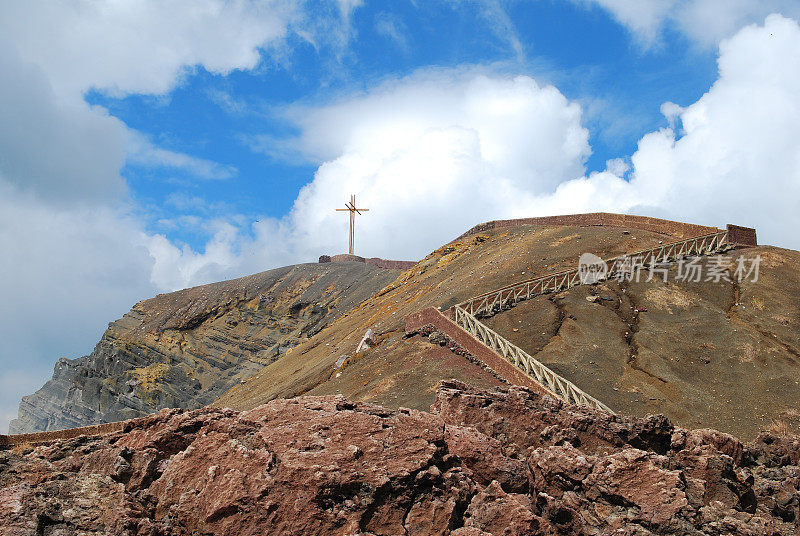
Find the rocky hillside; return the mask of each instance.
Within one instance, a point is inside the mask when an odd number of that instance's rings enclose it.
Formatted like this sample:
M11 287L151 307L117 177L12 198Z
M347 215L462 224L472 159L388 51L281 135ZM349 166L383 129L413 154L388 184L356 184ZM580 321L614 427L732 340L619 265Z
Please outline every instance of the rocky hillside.
M758 282L675 282L677 264L673 262L667 284L657 276L649 282L613 283L576 288L560 294L537 298L486 320L489 325L617 412L643 417L649 413L663 413L683 427L712 427L750 439L775 422L796 423L800 414L800 303L800 252L761 246L726 253L734 266L726 272L732 280L736 256L762 257ZM541 274L574 268L581 253L592 252L605 258L677 240L675 236L626 228L525 225L507 229L477 230L431 253L389 287L299 346L291 354L265 368L264 372L231 389L214 404L246 410L275 398L305 394L324 395L341 393L354 400L425 410L433 403L435 387L440 379L455 378L483 387L498 385L500 380L464 357L450 352L438 337L405 337L403 318L426 307L446 308L467 298ZM380 334L377 347L355 354L355 347L368 327Z
M438 381L453 378L484 388L503 385L503 378L465 356L450 351L449 344L438 335L407 337L403 318L427 307L447 308L470 297L538 275L574 268L581 253L590 252L606 258L678 240L683 224L667 224L665 229L591 225L574 216L572 225L534 223L502 228L482 225L436 250L407 271L383 270L365 263L330 263L289 267L238 280L165 295L140 303L120 321L113 323L92 356L58 363L54 377L42 391L24 399L13 433L125 419L166 407L196 408L206 404L246 411L273 399L299 396L341 394L355 401L423 410L430 408ZM758 280L676 282L677 263L670 265L669 281L610 282L533 299L485 320L489 326L617 412L642 417L650 413L662 413L684 428L711 427L751 440L762 429L776 423L796 426L800 413L800 301L800 253L765 245L726 253L728 261L741 254L762 259ZM355 352L360 340L370 328L377 334L377 346ZM732 266L725 274L733 280Z
M114 534L187 535L191 534L382 535L522 536L527 535L791 535L800 532L800 438L775 431L763 433L748 445L721 431L677 429L665 417L620 417L564 404L522 388L479 390L457 382L444 382L436 393L433 411L393 410L372 404L350 402L340 395L277 400L244 413L209 408L191 411L169 410L130 422L122 432L0 451L0 534Z
M210 403L232 387L256 373L396 279L399 270L382 269L363 263L328 263L289 266L238 279L160 295L137 304L122 318L112 323L90 355L74 360L63 358L56 365L53 378L34 394L23 398L17 420L11 421L10 432L17 433L59 429L127 419L152 413L164 407L198 408Z
M534 274L574 267L580 254L587 250L609 256L653 245L665 239L665 235L644 231L628 232L618 228L549 226L523 226L505 230L491 230L463 237L434 251L393 283L307 341L303 341L292 353L265 368L264 372L235 387L216 402L217 406L249 409L277 397L290 397L305 393L322 395L340 393L354 400L375 402L390 407L403 406L424 411L432 405L436 386L441 379L454 378L484 386L496 385L498 380L479 367L426 338L405 338L404 316L432 306L444 309L467 298ZM366 330L371 328L378 334L379 344L374 348L356 354L355 349Z

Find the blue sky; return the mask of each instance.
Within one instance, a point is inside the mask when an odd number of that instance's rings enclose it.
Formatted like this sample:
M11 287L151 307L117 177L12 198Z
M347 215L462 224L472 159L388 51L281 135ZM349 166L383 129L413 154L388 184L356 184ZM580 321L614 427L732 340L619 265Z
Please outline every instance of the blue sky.
M556 86L569 99L586 104L584 123L589 128L592 153L586 161L587 172L604 170L607 160L633 154L641 134L668 125L659 107L666 100L685 106L697 100L716 79L716 49L697 45L678 31L665 30L658 42L644 46L602 7L547 0L507 4L503 9L475 3L421 2L367 2L351 13L347 47L321 47L296 35L287 39L288 52L281 58L264 57L257 68L220 75L198 66L188 68L172 90L164 95L134 94L121 97L94 88L86 93L86 102L103 107L161 148L218 163L231 171L220 179L199 177L186 170L165 169L129 162L121 172L148 221L148 229L202 250L209 231L176 229L162 221L180 214L199 214L198 208L186 204L203 202L202 217L280 218L290 210L300 188L312 179L318 164L289 155L269 155L254 148L254 137L283 138L294 133L293 125L281 116L284 109L298 103L318 105L369 89L387 78L402 78L421 68L436 66L491 65L501 72L527 75ZM498 28L494 8L508 18L509 28Z
M478 222L501 218L596 211L637 213L718 226L733 223L757 227L762 242L800 249L794 229L800 224L800 0L428 0L151 0L89 1L13 0L0 4L0 376L0 431L14 415L20 397L37 389L51 373L57 358L88 355L106 327L138 301L158 293L248 274L347 250L347 218L333 210L353 195L372 210L358 220L356 239L357 254L416 260Z

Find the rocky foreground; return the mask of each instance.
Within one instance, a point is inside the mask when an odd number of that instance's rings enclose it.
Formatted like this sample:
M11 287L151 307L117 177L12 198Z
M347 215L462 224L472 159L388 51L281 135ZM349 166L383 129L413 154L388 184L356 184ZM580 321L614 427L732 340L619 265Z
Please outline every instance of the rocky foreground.
M350 402L341 396L311 397L273 401L246 412L213 409L164 411L131 422L124 432L0 451L0 535L33 534L279 534L283 535L350 534L398 535L449 534L456 536L554 534L714 534L795 534L800 532L800 439L765 431L749 445L719 431L677 429L665 417L625 418L568 405L521 388L479 390L455 381L441 382L432 411L389 410L373 404Z

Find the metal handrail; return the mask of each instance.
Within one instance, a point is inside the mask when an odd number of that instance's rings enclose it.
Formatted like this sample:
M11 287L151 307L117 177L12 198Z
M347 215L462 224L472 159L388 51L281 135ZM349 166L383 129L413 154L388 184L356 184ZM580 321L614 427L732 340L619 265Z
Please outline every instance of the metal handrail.
M455 306L455 320L458 325L476 337L479 341L495 351L511 362L518 368L533 378L559 398L570 403L586 405L590 407L614 413L610 408L595 398L583 391L568 380L557 374L523 350L495 332L459 306Z
M480 317L488 317L523 300L539 295L562 291L581 284L578 268L534 278L473 297L457 305L473 316ZM615 276L623 270L631 259L635 259L638 265L656 264L694 255L706 255L729 248L728 230L687 239L611 258L604 261L608 267L605 278Z
M567 402L585 405L613 413L610 408L551 370L526 352L506 339L478 320L478 316L488 317L519 302L538 295L561 291L582 284L579 269L572 269L531 279L477 296L453 306L455 322L481 342L508 360L558 397ZM598 280L615 277L632 268L667 262L690 256L707 255L730 248L727 230L720 232L699 236L604 260L607 270Z

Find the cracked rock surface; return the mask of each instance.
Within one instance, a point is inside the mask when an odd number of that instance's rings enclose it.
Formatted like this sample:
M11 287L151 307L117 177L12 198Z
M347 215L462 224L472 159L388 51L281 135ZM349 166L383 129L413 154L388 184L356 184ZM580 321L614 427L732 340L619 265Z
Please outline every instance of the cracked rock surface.
M130 534L153 535L214 534L346 535L451 534L456 536L562 534L607 535L690 534L795 534L800 528L800 439L765 432L748 445L721 431L676 429L664 416L620 417L562 403L518 387L481 390L456 381L441 382L431 412L392 410L373 404L352 402L339 395L274 400L244 413L226 409L167 410L133 421L120 433L0 451L0 535L35 534Z

